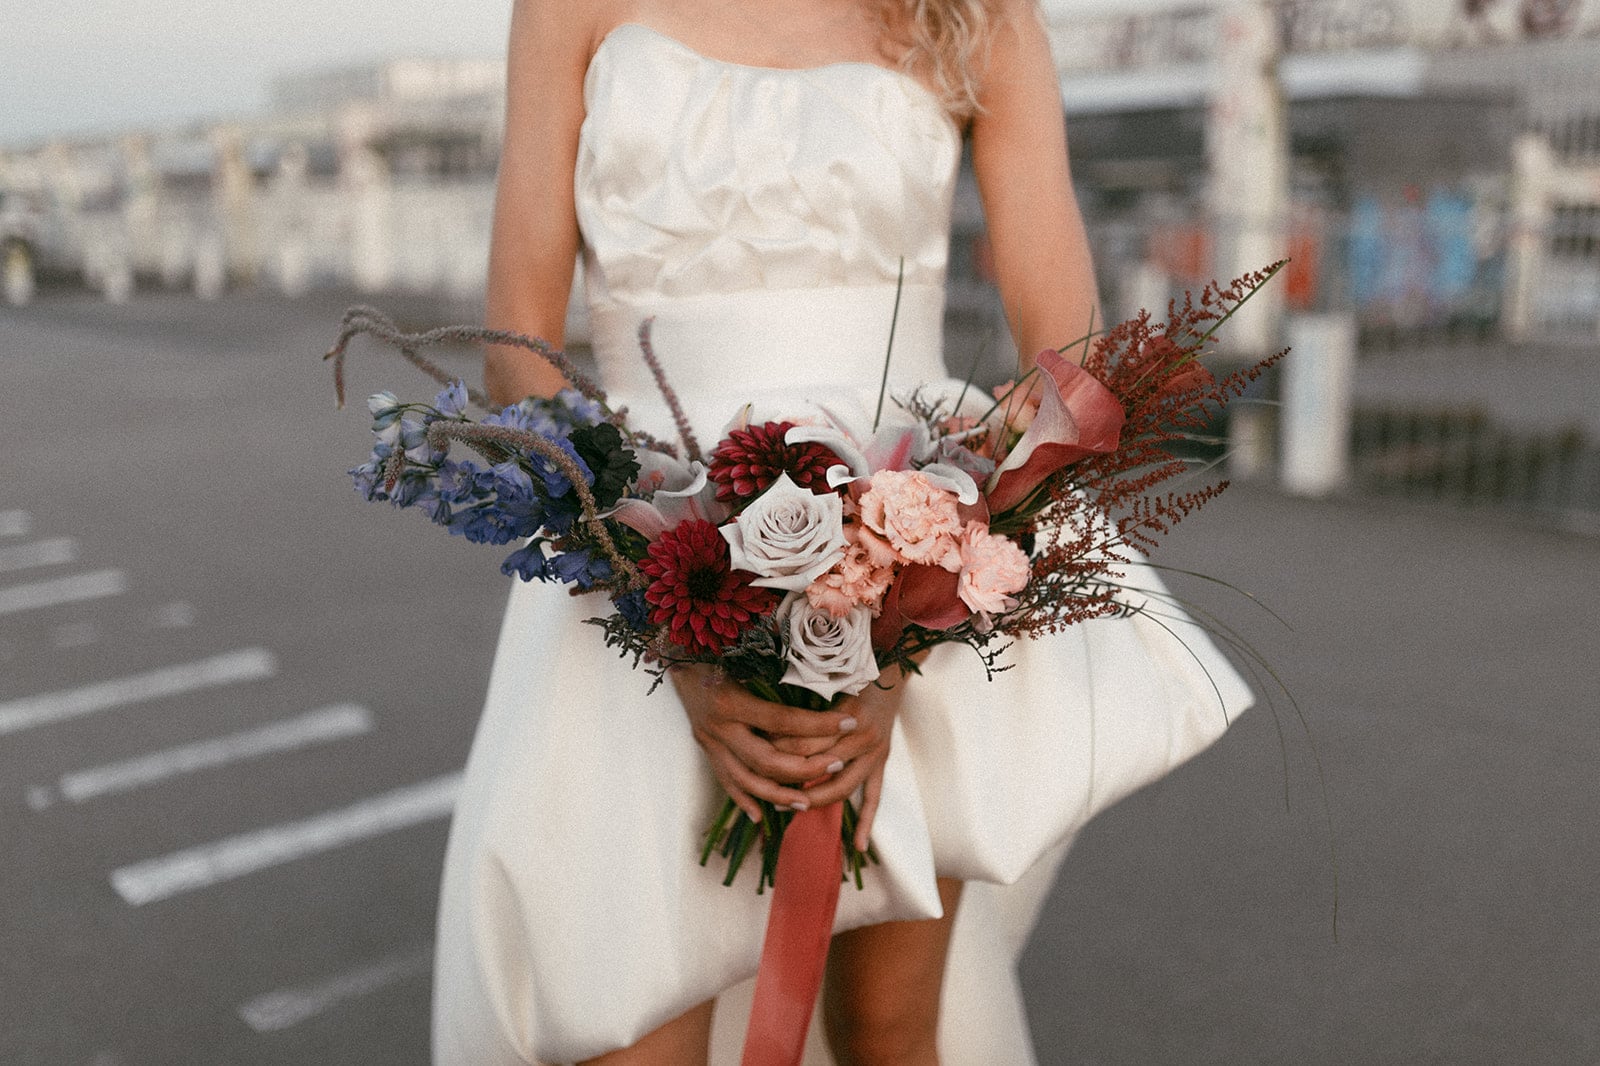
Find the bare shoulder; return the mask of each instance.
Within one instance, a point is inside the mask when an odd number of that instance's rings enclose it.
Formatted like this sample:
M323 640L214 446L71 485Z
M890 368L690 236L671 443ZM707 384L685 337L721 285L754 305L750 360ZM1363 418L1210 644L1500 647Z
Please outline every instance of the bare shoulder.
M617 0L514 0L510 40L510 58L537 58L540 65L556 64L557 68L585 67L600 41L623 17L625 5Z
M1040 0L990 0L989 6L994 25L1001 29L1008 29L1013 39L1020 35L1035 33L1043 35L1044 15Z
M992 26L980 79L980 102L983 107L976 119L980 125L987 116L989 125L995 125L996 111L1001 118L1019 105L1026 111L1035 111L1049 98L1055 98L1059 91L1050 38L1037 0L994 0Z

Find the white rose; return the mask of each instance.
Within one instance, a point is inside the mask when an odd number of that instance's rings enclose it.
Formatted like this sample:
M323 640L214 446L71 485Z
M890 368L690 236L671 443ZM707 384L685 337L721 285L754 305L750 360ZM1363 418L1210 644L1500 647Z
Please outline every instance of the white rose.
M802 593L791 593L779 610L779 617L786 627L789 640L788 667L781 681L805 688L829 699L840 692L855 695L880 676L871 642L872 612L865 605L852 608L843 618L835 618L827 610L813 607Z
M784 473L732 522L719 528L730 546L732 567L759 575L751 584L798 592L842 559L846 543L843 531L842 504L837 494L817 495L797 485Z

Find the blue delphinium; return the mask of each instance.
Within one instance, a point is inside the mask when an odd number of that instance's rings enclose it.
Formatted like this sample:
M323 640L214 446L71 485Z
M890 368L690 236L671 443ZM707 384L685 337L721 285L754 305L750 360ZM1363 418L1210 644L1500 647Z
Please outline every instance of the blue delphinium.
M434 402L434 407L440 417L451 419L460 419L464 414L468 399L468 394L464 381L456 380L439 392Z
M384 501L389 498L383 488L385 463L393 448L380 442L375 447L368 461L360 466L349 471L357 491L368 501Z
M588 590L598 582L608 579L612 574L611 563L604 558L596 556L586 549L575 549L556 554L549 559L550 569L558 579L565 583L574 584L581 590Z
M501 572L507 576L519 576L523 581L541 580L548 581L552 578L551 561L544 553L544 540L536 539L506 558L501 567Z
M557 410L562 410L566 415L567 429L574 428L581 425L596 425L604 419L603 411L599 403L584 396L575 389L567 388L560 391L555 398L560 406Z
M416 508L450 532L471 542L504 545L520 539L528 542L504 560L501 572L528 580L562 581L585 591L612 577L612 563L589 547L575 546L556 552L551 539L571 535L582 510L567 468L536 451L491 466L452 458L429 440L428 427L441 420L470 421L465 412L469 399L464 383L455 380L438 393L432 404L402 404L393 393L380 392L368 399L376 441L369 461L349 472L363 498ZM483 417L481 423L539 436L569 457L587 485L595 488L596 476L585 456L593 454L604 467L608 500L619 494L637 467L617 440L590 439L605 420L602 406L568 388L551 399L530 398ZM646 609L641 596L625 600L643 626ZM401 459L395 483L387 484L397 451ZM583 437L581 454L570 438L577 430Z
M552 459L538 453L533 453L527 457L533 469L543 482L545 490L550 497L562 497L571 492L573 485L565 470ZM577 466L586 484L593 485L593 475L566 436L545 438L566 453Z

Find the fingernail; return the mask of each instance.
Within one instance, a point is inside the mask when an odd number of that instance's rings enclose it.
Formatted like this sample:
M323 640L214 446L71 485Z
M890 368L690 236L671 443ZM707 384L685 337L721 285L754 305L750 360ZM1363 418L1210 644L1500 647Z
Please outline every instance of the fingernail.
M832 774L836 774L840 772L844 769L845 763L841 760L836 760L827 767L827 773Z
M856 718L847 716L840 721L839 728L839 732L850 732L857 728L858 723Z
M798 800L793 802L789 805L791 810L798 812L803 812L808 810L810 805L807 801L802 800Z

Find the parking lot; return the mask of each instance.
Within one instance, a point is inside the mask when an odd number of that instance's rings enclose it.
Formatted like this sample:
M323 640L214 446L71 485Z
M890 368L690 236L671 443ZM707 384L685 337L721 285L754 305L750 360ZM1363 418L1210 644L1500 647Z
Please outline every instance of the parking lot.
M139 295L125 306L48 293L27 309L0 311L0 827L7 872L0 893L0 1062L32 1066L425 1063L432 912L450 802L481 697L505 587L492 558L442 537L419 518L361 505L342 474L366 452L363 411L336 412L321 352L333 337L344 297ZM1591 611L1600 598L1600 541L1476 511L1345 498L1309 502L1244 485L1175 534L1163 562L1228 578L1272 606L1292 630L1216 585L1178 578L1178 586L1244 629L1299 701L1251 710L1212 751L1092 823L1070 856L1023 969L1041 1063L1563 1063L1600 1061L1600 1024L1591 971L1600 948L1593 766L1600 749ZM427 388L415 373L364 348L351 362L352 393ZM401 305L413 325L471 313L437 301Z

